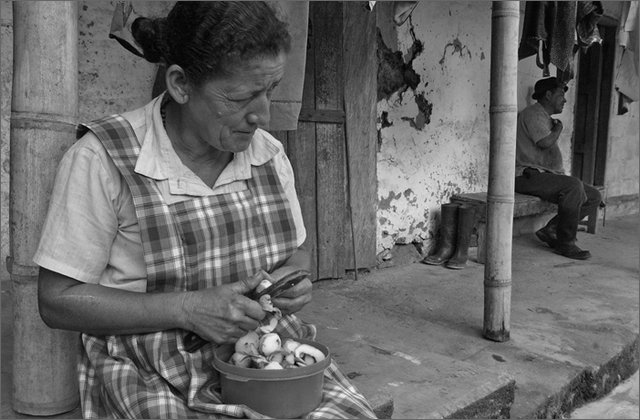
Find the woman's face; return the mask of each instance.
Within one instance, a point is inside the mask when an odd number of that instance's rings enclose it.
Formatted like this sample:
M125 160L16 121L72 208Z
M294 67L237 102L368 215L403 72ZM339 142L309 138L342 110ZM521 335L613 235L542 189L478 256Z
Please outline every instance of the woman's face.
M186 108L193 131L200 141L204 142L218 150L236 153L247 149L256 129L268 125L270 118L270 102L273 91L284 75L286 55L282 53L277 56L256 58L243 63L233 70L231 75L209 81L191 90Z

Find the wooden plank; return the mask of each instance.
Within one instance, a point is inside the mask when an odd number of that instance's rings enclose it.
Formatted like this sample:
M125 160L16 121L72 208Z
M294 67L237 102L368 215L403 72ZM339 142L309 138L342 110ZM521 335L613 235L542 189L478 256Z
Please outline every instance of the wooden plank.
M602 64L602 57L600 46L595 46L588 50L586 54L582 52L580 66L584 70L580 72L580 76L584 76L579 88L583 89L587 96L586 105L584 134L581 164L581 171L575 175L588 183L593 183L594 154L598 122L601 74Z
M307 109L303 108L300 112L299 121L306 122L314 122L329 123L344 124L345 120L345 112L342 110L334 110L312 109Z
M289 135L287 146L288 155L291 161L296 181L296 189L301 208L303 219L307 233L307 238L304 244L311 256L311 277L313 281L318 279L317 236L316 189L316 147L315 124L302 122L299 121L297 130ZM315 62L313 32L310 27L308 33L308 43L303 90L302 108L315 108Z
M557 206L550 202L545 201L535 196L526 194L514 193L513 218L549 213L557 211ZM476 216L480 222L486 222L487 192L476 193L456 194L451 197L450 202L457 203L476 207Z
M318 275L316 205L316 174L315 169L316 165L315 142L315 124L311 123L300 123L299 121L297 130L290 133L288 145L288 152L292 165L296 181L296 189L307 234L307 238L304 244L311 256L311 278L313 282L318 279Z
M574 129L571 174L584 180L587 172L585 155L588 150L588 145L591 140L590 137L594 129L593 122L588 120L594 116L590 114L590 110L593 106L592 92L592 88L591 84L596 82L591 80L592 56L591 54L580 51L579 69L577 81L576 104L576 110L574 120Z
M609 94L613 89L614 68L616 43L615 45L616 26L598 26L601 30L603 39L603 65L602 82L601 91L605 93L601 96L597 140L595 148L595 155L593 185L604 185L605 179L606 166L608 143L608 135L611 104L611 95ZM595 234L595 225L593 231Z
M377 149L376 108L377 100L376 15L376 7L372 12L365 10L359 2L344 2L344 37L343 41L344 61L344 89L346 121L347 155L349 162L349 176L347 194L350 194L350 205L352 215L348 214L347 221L353 221L358 268L376 266L377 159ZM351 230L347 228L347 267L355 268L351 242Z
M344 180L345 150L342 125L316 123L317 190L318 278L342 278L345 270L344 254L345 248L345 184ZM315 109L341 110L343 99L342 92L342 2L310 2L314 35L315 61Z

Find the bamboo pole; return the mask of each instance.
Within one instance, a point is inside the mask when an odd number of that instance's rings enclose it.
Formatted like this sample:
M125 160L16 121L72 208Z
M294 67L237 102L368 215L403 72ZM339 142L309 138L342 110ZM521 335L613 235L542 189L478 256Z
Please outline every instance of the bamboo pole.
M513 217L515 163L515 147L517 112L517 57L519 18L519 1L493 1L492 6L490 105L490 157L488 194L487 198L486 255L484 278L484 319L483 334L485 338L501 342L508 341L510 337L511 281L511 260Z
M14 56L10 151L10 242L11 254L6 264L11 275L14 318L13 329L14 338L13 355L13 409L20 413L32 415L53 415L69 411L78 405L79 398L75 364L78 353L79 335L70 331L54 330L47 327L40 318L37 302L37 281L39 269L32 261L46 213L58 163L62 155L73 142L78 113L77 50L78 13L75 1L35 2L13 2L14 34Z

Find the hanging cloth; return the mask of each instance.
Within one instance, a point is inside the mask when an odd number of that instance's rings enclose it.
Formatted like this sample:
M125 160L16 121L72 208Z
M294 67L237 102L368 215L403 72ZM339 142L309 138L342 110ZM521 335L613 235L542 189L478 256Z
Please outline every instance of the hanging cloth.
M602 3L598 1L593 2L577 1L576 18L576 23L577 45L585 50L595 43L602 44L602 39L597 28L597 24L604 12Z
M291 50L288 55L284 76L280 83L273 93L271 104L271 119L268 129L273 130L296 130L300 111L301 110L306 60L308 27L309 1L269 1L268 3L274 7L279 18L287 23L289 32L291 36Z
M640 94L640 89L638 65L638 2L633 1L623 3L623 9L620 22L621 23L618 35L619 43L621 50L621 56L620 61L616 70L615 83L615 87L619 94L619 99L618 114L623 114L627 112L629 103L639 100Z
M554 64L559 71L571 73L574 40L575 42L576 6L575 2L564 2L546 1L538 2L526 1L522 36L518 52L519 60L536 54L536 63L543 71L543 77L550 77L549 64Z
M594 43L601 41L596 24L602 14L603 9L600 2L550 1L526 1L522 35L518 51L518 60L536 55L536 65L543 70L543 77L550 76L549 65L552 64L556 67L558 72L557 76L562 82L566 82L574 77L573 67L574 55L579 45L587 48Z

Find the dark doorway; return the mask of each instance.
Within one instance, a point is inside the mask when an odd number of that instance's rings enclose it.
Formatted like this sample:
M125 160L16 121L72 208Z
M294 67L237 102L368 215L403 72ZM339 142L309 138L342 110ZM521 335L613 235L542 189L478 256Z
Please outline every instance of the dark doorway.
M614 63L616 44L617 23L612 19L604 22L598 26L603 42L592 46L585 52L580 50L578 71L574 138L573 147L572 174L590 185L603 186L605 181L605 167L608 138L608 127L610 115L611 96L614 72Z

